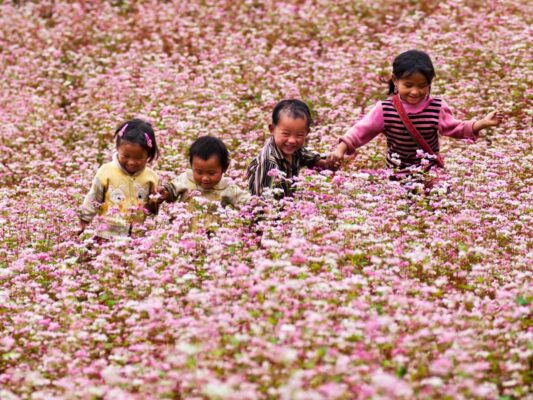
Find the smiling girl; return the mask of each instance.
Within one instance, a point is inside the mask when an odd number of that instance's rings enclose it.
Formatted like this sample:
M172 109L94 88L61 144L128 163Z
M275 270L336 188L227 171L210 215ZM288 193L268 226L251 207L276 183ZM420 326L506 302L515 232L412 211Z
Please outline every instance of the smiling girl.
M156 194L158 179L156 173L146 165L159 155L154 132L150 124L140 119L133 119L120 125L115 134L115 141L116 151L112 161L101 166L93 180L92 186L83 203L80 214L80 235L97 214L99 215L96 236L105 239L131 235L133 223L143 223L147 214L156 212L157 204L149 199L150 194Z
M332 164L338 166L345 154L351 154L382 132L386 137L388 150L386 159L388 167L406 171L421 164L422 159L419 154L427 153L431 154L427 163L426 170L436 165L443 166L439 153L439 134L458 139L477 139L481 130L501 123L502 115L496 111L492 111L481 120L461 121L454 118L451 109L445 101L430 95L432 79L436 76L431 59L426 53L416 50L409 50L396 57L393 63L393 74L389 82L389 99L378 102L371 112L358 122L340 139L337 148L328 158ZM425 142L426 146L420 143L403 122L406 117L411 122ZM407 117L400 116L404 111Z

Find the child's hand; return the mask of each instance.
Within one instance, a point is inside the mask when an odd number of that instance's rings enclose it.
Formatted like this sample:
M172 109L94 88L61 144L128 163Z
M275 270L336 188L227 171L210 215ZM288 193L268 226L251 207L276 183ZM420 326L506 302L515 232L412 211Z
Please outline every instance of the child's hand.
M496 110L494 110L485 116L483 119L485 122L486 127L496 126L500 124L503 120L503 114Z
M490 127L499 125L503 120L503 114L499 112L496 109L488 114L482 119L475 122L473 128L475 132L478 132L483 129Z
M167 200L169 196L169 193L166 188L162 187L158 190L159 197L160 196L157 200L159 204Z
M328 163L333 170L338 170L340 167L345 153L346 153L347 149L346 145L344 143L340 143L335 150L328 155L327 160Z
M321 169L331 170L334 171L338 170L338 167L335 167L335 165L331 163L329 159L329 154L328 157L319 160L315 165L317 167Z

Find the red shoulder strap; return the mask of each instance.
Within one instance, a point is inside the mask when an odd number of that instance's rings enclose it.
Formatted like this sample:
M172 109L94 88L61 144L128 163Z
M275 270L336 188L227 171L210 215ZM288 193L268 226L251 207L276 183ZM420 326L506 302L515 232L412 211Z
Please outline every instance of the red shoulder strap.
M431 148L422 136L418 131L409 118L401 102L399 95L395 94L392 98L392 101L394 106L400 117L403 123L409 132L413 137L419 144L425 152L431 155L436 155ZM444 169L444 163L443 159L439 153L436 160L438 166Z

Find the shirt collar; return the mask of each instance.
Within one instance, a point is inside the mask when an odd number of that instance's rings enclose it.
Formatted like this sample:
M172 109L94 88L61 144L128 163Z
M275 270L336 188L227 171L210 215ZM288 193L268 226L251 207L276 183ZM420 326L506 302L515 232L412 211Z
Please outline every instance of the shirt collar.
M433 99L429 94L426 98L419 103L413 105L406 102L400 98L400 99L405 110L408 114L415 114L420 112L427 108L427 107Z

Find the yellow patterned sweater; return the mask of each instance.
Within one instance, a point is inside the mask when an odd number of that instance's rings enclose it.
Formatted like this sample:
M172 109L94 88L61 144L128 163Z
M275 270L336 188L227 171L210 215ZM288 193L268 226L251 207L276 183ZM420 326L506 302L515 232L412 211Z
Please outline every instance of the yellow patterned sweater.
M101 166L92 182L92 186L83 203L80 214L80 219L85 222L91 222L95 215L99 215L97 227L97 236L108 238L120 236L127 236L131 231L132 225L136 223L142 224L148 212L149 195L157 192L158 177L151 168L147 167L135 174L131 175L121 167L115 154L112 161Z

